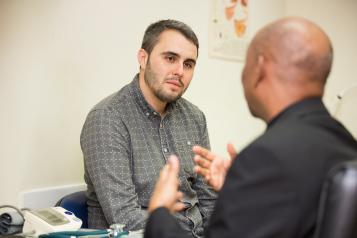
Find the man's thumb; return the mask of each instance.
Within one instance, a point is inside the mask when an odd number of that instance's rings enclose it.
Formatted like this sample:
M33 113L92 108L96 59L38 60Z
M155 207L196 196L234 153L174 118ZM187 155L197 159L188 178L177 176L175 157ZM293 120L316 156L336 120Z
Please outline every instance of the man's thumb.
M174 173L177 176L179 172L179 161L177 157L178 156L172 155L171 155L168 160L170 167L170 174Z

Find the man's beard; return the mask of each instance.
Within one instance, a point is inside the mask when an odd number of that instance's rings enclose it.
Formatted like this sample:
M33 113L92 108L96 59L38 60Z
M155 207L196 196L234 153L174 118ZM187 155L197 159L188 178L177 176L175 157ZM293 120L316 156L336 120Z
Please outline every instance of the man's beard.
M167 102L168 103L173 102L177 100L182 96L185 91L186 90L181 91L179 94L175 95L165 92L165 91L162 85L160 85L159 78L158 80L157 76L153 70L151 69L150 62L148 62L147 65L144 75L144 79L147 85L151 90L156 97L163 102ZM175 79L178 80L180 84L184 87L184 85L181 80L182 79Z

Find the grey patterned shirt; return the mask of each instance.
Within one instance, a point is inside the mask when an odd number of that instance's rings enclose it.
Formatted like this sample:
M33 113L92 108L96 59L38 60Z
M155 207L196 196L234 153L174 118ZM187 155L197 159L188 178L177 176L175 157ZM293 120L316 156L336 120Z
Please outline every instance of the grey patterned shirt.
M84 156L85 173L84 177L87 184L88 210L88 218L89 226L95 228L107 228L109 224L120 223L125 224L127 230L136 230L145 228L149 200L160 171L171 154L176 154L180 160L181 169L179 177L180 181L180 189L185 195L183 202L187 205L185 210L177 214L178 219L185 230L200 238L203 234L203 226L207 226L207 221L213 209L216 197L215 192L193 170L194 165L193 158L192 146L196 144L209 148L209 138L204 114L194 105L182 98L168 105L166 115L162 118L146 101L139 87L138 74L132 82L99 103L89 112L81 133L81 146Z

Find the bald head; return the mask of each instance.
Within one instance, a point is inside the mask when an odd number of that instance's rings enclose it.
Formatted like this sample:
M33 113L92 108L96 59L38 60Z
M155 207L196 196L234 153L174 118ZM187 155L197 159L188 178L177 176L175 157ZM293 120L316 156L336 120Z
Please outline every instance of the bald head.
M245 94L251 113L256 116L268 121L288 106L296 102L306 98L317 97L322 97L325 83L330 71L332 62L333 55L331 43L328 37L323 30L313 23L305 19L299 18L285 18L274 22L266 26L259 31L253 39L249 47L246 61L242 77L243 85Z
M329 74L331 67L333 55L332 47L329 39L322 29L315 24L303 18L284 18L268 25L258 32L251 45L256 55L261 54L276 63L278 76L281 80L285 80L296 83L312 82L319 83L323 87Z

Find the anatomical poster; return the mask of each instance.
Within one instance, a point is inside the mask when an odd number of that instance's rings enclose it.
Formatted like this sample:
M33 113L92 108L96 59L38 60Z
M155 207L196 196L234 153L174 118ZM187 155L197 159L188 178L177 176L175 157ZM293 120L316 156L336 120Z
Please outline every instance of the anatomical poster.
M211 0L210 32L209 43L209 52L210 56L231 60L240 61L244 60L246 50L248 45L249 21L248 0Z

